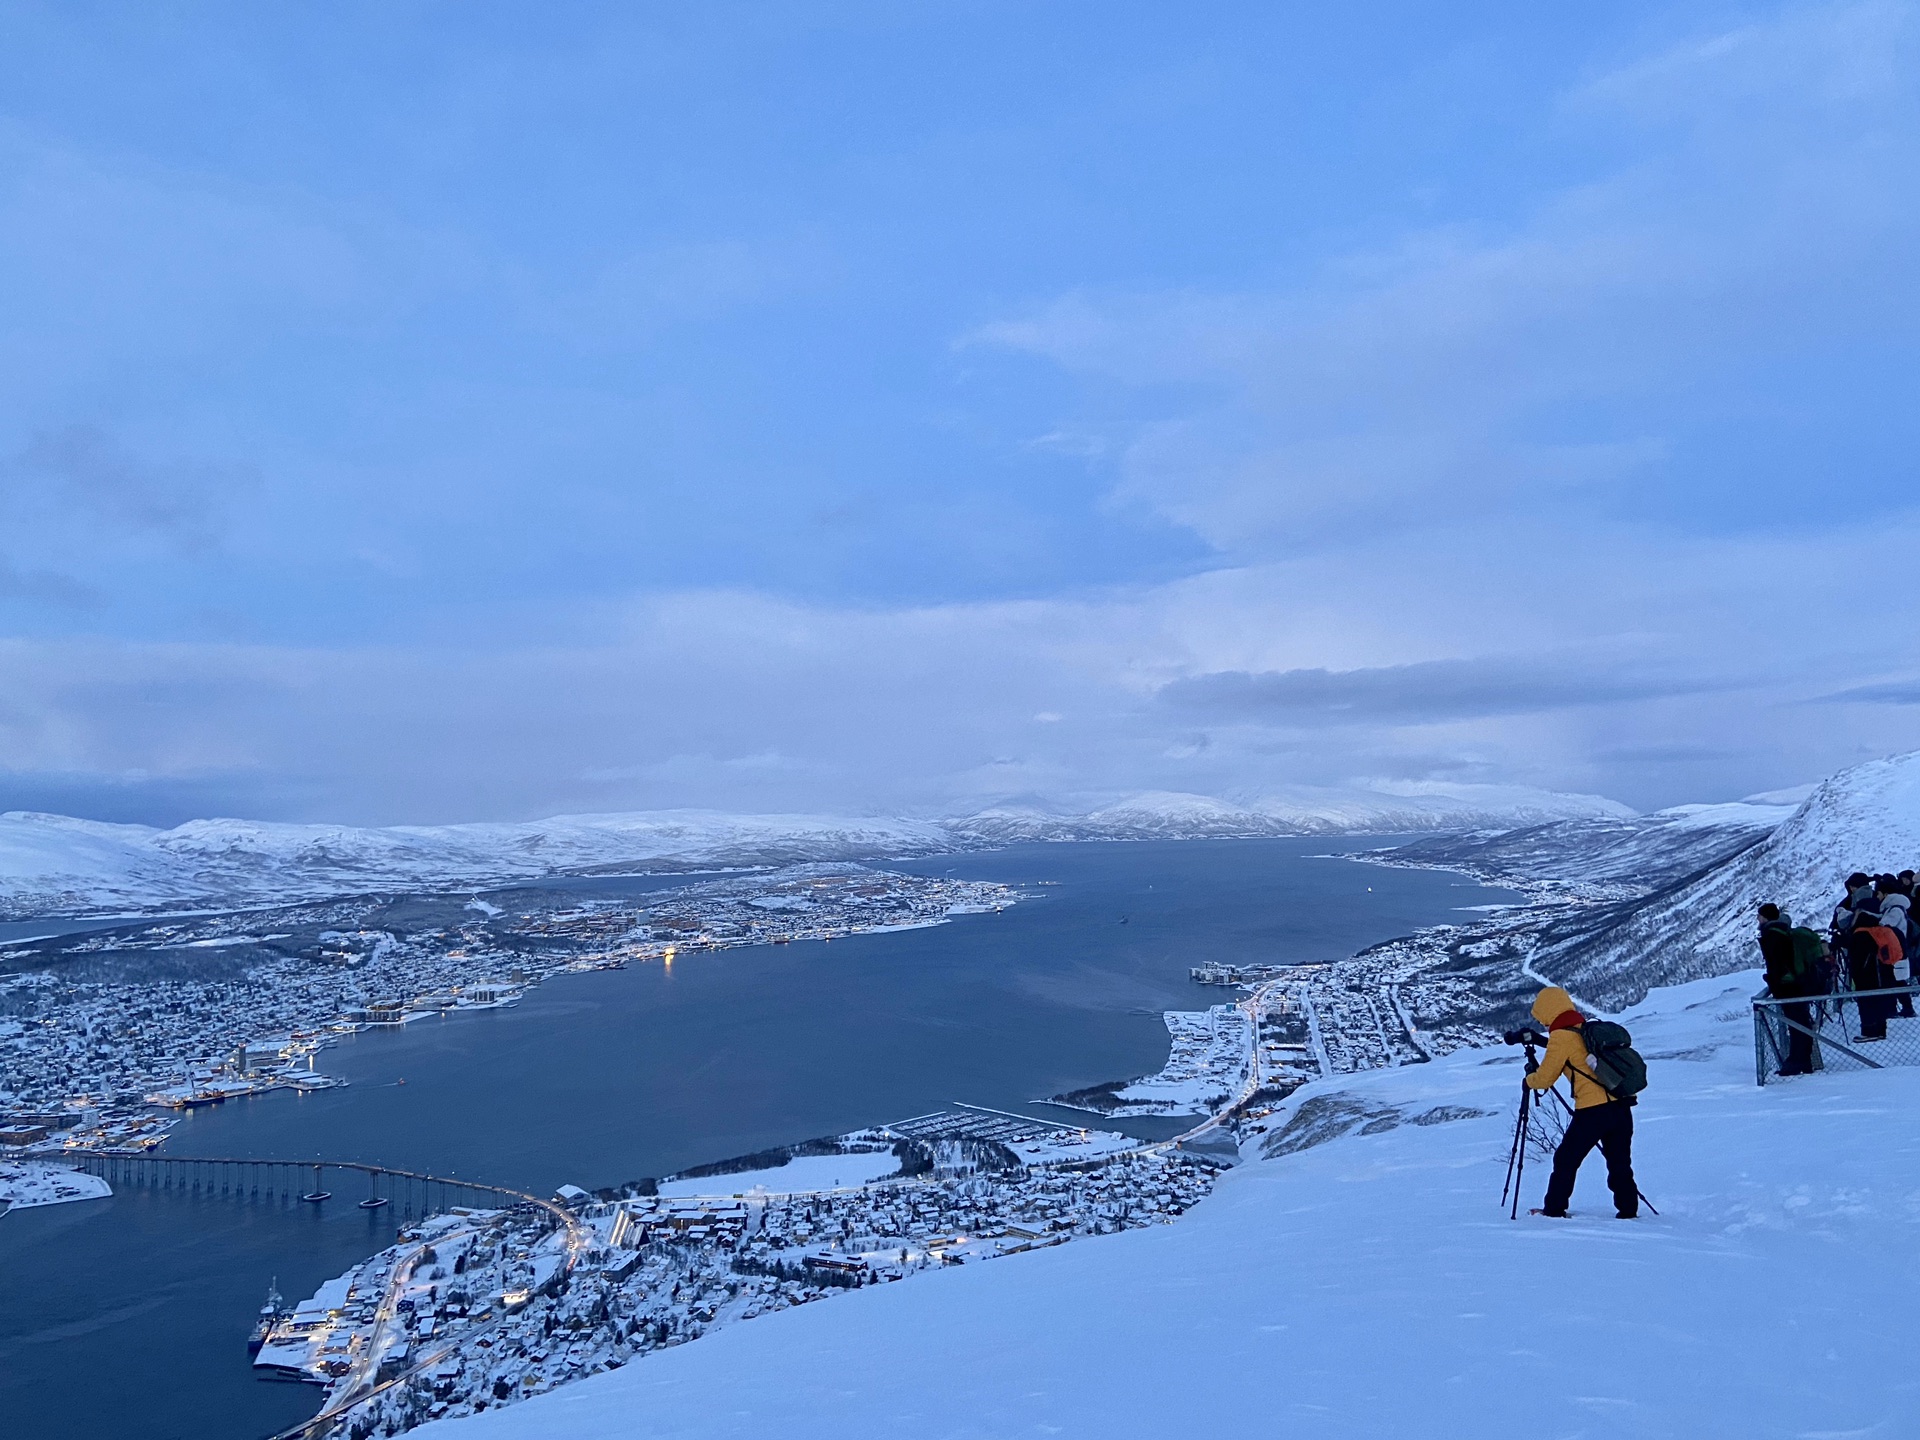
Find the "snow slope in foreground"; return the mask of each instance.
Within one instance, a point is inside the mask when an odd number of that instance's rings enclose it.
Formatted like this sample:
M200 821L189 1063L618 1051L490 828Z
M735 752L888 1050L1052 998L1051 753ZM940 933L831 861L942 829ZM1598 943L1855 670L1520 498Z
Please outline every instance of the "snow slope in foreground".
M1688 1437L1920 1434L1920 1393L1899 1356L1920 1274L1910 1227L1920 1210L1920 1069L1830 1076L1760 1090L1753 1083L1748 1010L1751 974L1660 991L1627 1019L1652 1063L1653 1084L1638 1113L1640 1180L1663 1216L1613 1221L1596 1155L1575 1192L1575 1220L1506 1219L1498 1204L1519 1072L1516 1054L1466 1050L1433 1064L1320 1083L1296 1098L1338 1091L1408 1118L1444 1105L1498 1112L1478 1118L1347 1135L1313 1149L1243 1166L1182 1221L878 1287L752 1321L506 1410L425 1428L429 1440L720 1440L862 1440L866 1437L1162 1437L1180 1435ZM1545 1167L1528 1174L1527 1203L1539 1203Z

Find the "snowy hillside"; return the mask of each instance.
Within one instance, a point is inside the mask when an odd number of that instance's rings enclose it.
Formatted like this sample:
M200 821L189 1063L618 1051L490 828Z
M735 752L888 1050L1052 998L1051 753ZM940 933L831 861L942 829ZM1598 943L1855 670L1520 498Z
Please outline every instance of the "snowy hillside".
M534 822L374 828L203 819L165 830L18 811L0 815L0 917L161 906L221 906L380 889L500 884L552 874L667 866L732 866L885 858L1028 840L1150 839L1421 830L1535 822L1546 816L1630 813L1599 798L1484 787L1455 787L1434 793L1340 792L1315 803L1254 810L1195 795L1147 794L1081 816L1004 808L947 820L867 819L797 815L744 816L694 810L558 817Z
M1877 1337L1905 1334L1920 1266L1909 1240L1920 1149L1908 1119L1920 1105L1920 1069L1842 1074L1761 1090L1752 1085L1747 974L1661 993L1628 1020L1651 1062L1652 1084L1638 1112L1637 1171L1661 1217L1613 1221L1596 1155L1582 1175L1571 1220L1507 1219L1499 1204L1519 1058L1468 1050L1429 1064L1312 1085L1294 1103L1334 1090L1368 1121L1311 1148L1247 1162L1178 1223L962 1267L758 1318L512 1407L425 1427L422 1440L761 1440L851 1440L900 1435L1128 1440L1187 1435L1438 1436L1786 1437L1920 1434L1920 1394ZM1539 1203L1545 1174L1530 1165L1523 1206Z
M1533 967L1599 1004L1631 1003L1653 986L1744 968L1755 962L1756 906L1770 900L1822 930L1847 874L1857 869L1873 873L1920 867L1920 751L1853 767L1828 779L1764 840L1705 872L1629 905L1581 914L1547 931Z
M1516 884L1530 889L1635 899L1723 862L1760 841L1795 813L1795 804L1765 803L1757 799L1727 804L1679 806L1645 815L1583 818L1501 831L1439 836L1381 853L1396 862L1458 869L1492 883Z

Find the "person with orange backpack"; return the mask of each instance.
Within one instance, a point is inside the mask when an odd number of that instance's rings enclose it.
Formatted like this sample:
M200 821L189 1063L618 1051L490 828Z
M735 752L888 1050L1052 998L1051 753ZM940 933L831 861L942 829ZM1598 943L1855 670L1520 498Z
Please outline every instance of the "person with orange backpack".
M1863 914L1858 922L1846 934L1849 976L1855 992L1887 990L1896 985L1895 965L1904 959L1904 949L1900 938L1892 929L1878 923L1879 916ZM1854 1037L1857 1043L1884 1040L1887 1034L1887 1020L1896 1012L1893 998L1883 994L1863 994L1856 1001L1860 1023L1860 1033Z
M1899 938L1904 957L1894 964L1894 984L1904 986L1910 983L1910 963L1915 947L1915 925L1910 913L1912 897L1895 876L1882 874L1875 879L1875 890L1881 923ZM1895 1013L1902 1018L1917 1018L1913 997L1910 993L1891 998L1897 1007Z

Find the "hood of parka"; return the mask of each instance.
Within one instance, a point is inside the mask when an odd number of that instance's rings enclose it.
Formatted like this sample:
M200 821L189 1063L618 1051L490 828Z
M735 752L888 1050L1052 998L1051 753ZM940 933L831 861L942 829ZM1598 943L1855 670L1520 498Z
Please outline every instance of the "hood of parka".
M1559 1019L1570 1012L1578 1013L1573 1000L1565 988L1550 986L1541 991L1533 1003L1530 1011L1537 1022L1550 1030Z

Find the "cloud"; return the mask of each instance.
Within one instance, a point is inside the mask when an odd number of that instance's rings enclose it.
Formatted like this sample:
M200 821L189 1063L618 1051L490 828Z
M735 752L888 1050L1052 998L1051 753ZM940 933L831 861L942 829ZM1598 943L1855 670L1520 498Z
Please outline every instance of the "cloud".
M826 287L833 281L836 263L828 246L816 235L802 234L749 240L731 237L659 245L615 259L557 289L537 287L528 277L515 277L516 288L527 292L520 304L527 324L536 331L561 337L592 350L657 343L661 331L670 325L711 322L734 313Z
M1534 194L1509 221L1468 219L1395 235L1281 286L1223 291L1074 291L973 331L970 344L1043 356L1083 384L1088 417L1062 416L1055 429L1093 435L1121 458L1112 471L1115 501L1143 505L1241 559L1360 544L1382 534L1471 518L1488 526L1535 514L1572 526L1620 515L1686 513L1715 530L1753 512L1714 506L1743 499L1777 518L1818 519L1831 499L1833 439L1806 417L1838 417L1882 364L1899 366L1920 315L1920 289L1907 258L1920 241L1920 196L1910 184L1912 147L1920 141L1920 71L1908 6L1807 6L1628 65L1569 94L1546 123L1593 154L1586 176Z
M1820 703L1844 703L1895 706L1920 705L1920 680L1904 680L1857 686L1816 697Z
M252 470L206 463L160 463L140 459L95 426L72 425L35 435L15 462L11 486L17 502L26 488L51 485L54 501L127 531L161 537L190 551L206 550L215 540L227 501L258 483Z
M0 599L25 600L68 609L92 609L99 605L101 597L93 588L64 574L42 570L22 571L0 556Z
M0 473L13 525L0 594L54 606L108 593L87 624L128 636L0 640L0 799L155 814L189 804L294 818L421 822L635 807L936 810L1023 795L1073 805L1146 787L1234 796L1383 776L1408 785L1520 783L1611 794L1640 806L1742 795L1911 743L1920 640L1898 624L1902 558L1920 552L1906 481L1915 445L1904 389L1919 314L1916 77L1908 6L1796 6L1593 73L1511 118L1524 155L1436 146L1432 209L1356 185L1339 252L1277 209L1232 247L1155 218L1100 260L1016 227L1016 267L973 265L993 211L927 249L923 212L878 217L906 249L861 249L864 212L830 182L820 228L775 212L771 192L699 194L748 238L685 233L600 204L488 217L449 200L442 154L383 219L359 169L246 182L0 132L0 261L29 277L1 349ZM249 472L186 459L256 442L277 483L234 555L211 551L240 517ZM258 621L255 646L169 641L173 596L184 614L218 608ZM965 384L922 383L982 295L1033 295L964 337ZM956 557L973 552L1019 602L978 602ZM977 435L996 435L1012 478L976 487ZM1153 546L1123 547L1105 522L1147 513ZM1049 174L1046 203L1103 214ZM1120 559L1083 570L1056 560L1112 544ZM817 192L823 172L796 154L793 189ZM703 531L678 506L695 491L718 519ZM810 312L806 327L757 326L779 308ZM940 431L936 452L898 439L913 426Z
M1368 724L1412 724L1613 704L1706 689L1698 679L1672 680L1636 679L1611 666L1569 667L1563 662L1502 659L1440 660L1335 672L1322 668L1262 672L1224 671L1193 676L1170 683L1159 692L1161 700L1179 709L1231 720L1248 720L1281 725Z
M1493 575L1500 557L1473 548L1470 533L1381 539L1365 572L1333 553L1073 598L884 609L810 604L734 590L637 596L595 627L592 643L476 648L174 644L65 640L0 642L0 747L14 773L0 781L0 808L55 792L86 795L85 776L116 815L198 794L253 815L369 822L421 822L660 807L935 813L1028 795L1077 809L1146 788L1236 797L1385 777L1403 782L1524 784L1615 796L1639 807L1738 796L1823 773L1864 753L1912 747L1910 717L1895 705L1836 706L1814 727L1801 703L1902 663L1920 669L1920 645L1868 636L1856 644L1859 594L1836 585L1780 586L1781 574L1835 574L1865 540L1894 554L1920 547L1920 528L1876 522L1823 541L1673 538L1594 530L1578 545L1525 544L1487 586L1460 586L1463 563ZM1687 583L1620 584L1628 554ZM1607 644L1569 651L1567 634L1607 635Z

